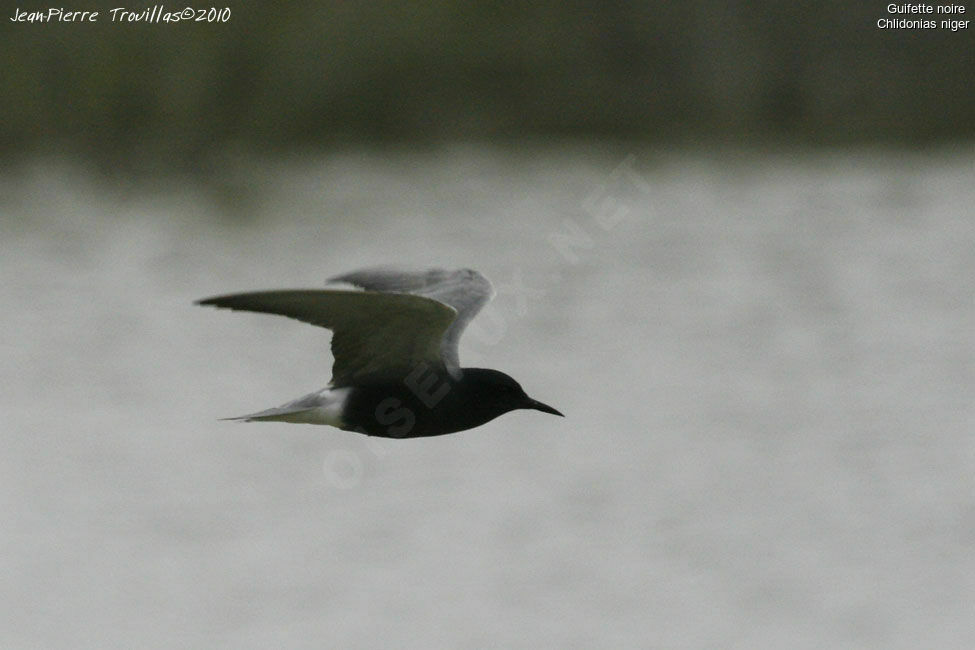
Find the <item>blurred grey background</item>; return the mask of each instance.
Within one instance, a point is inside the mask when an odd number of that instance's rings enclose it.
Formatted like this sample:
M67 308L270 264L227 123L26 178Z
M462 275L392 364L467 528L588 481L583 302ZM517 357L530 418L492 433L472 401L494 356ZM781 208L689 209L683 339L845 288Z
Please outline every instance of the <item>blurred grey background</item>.
M104 13L95 24L25 24L3 19L0 50L0 373L0 509L0 648L381 648L975 648L975 146L975 59L971 30L879 30L884 4L690 2L682 3L290 3L286 6L234 6L226 24L111 24ZM196 309L192 300L221 292L320 285L329 275L377 263L476 267L495 281L500 295L464 338L462 361L509 371L534 396L566 412L565 420L523 412L450 437L404 441L375 440L325 427L217 422L217 418L265 408L327 383L331 361L325 332L283 319Z

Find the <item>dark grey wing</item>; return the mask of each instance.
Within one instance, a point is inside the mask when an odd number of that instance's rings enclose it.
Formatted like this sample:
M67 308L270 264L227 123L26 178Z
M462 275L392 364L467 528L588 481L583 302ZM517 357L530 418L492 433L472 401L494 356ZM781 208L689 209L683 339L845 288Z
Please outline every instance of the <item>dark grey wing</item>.
M200 300L197 304L232 309L281 315L333 330L331 347L334 358L332 386L347 386L364 377L401 379L423 362L437 367L443 363L440 350L444 335L457 312L442 302L421 296L384 293L311 289L307 290L274 290L227 295Z
M332 278L328 282L344 282L368 291L386 292L421 296L433 299L449 306L457 311L457 316L446 331L441 346L441 355L448 370L455 375L459 372L460 366L458 349L459 341L467 325L494 296L495 292L489 280L478 272L470 269L449 270L433 269L414 271L385 267L364 269Z

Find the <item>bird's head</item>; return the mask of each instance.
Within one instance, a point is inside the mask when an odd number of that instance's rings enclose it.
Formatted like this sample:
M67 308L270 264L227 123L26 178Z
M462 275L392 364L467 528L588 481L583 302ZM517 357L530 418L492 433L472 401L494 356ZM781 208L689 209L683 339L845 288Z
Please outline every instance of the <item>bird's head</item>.
M520 409L531 409L564 417L562 413L550 406L529 397L515 379L500 371L490 369L464 368L463 381L475 389L481 399L488 400L501 412L505 412Z

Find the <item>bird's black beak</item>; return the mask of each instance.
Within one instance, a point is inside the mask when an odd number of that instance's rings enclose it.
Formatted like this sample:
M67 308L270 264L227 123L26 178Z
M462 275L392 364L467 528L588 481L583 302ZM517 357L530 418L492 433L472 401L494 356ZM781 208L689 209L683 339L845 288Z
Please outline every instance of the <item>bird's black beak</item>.
M523 408L536 410L564 417L562 413L552 407L533 399L529 399Z

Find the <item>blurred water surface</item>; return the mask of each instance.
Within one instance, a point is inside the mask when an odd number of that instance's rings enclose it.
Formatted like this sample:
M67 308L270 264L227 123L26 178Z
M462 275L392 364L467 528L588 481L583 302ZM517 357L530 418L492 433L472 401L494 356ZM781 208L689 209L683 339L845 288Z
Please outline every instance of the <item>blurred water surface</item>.
M349 152L249 166L229 165L207 186L175 180L127 189L91 178L69 163L40 163L0 176L2 384L0 647L31 647L356 647L975 648L975 405L975 156L974 152L718 155L456 149L426 154ZM199 309L190 302L215 293L264 288L317 287L331 274L385 262L475 267L496 281L500 296L465 337L463 361L508 371L533 395L567 413L566 420L521 411L462 434L425 440L378 441L324 427L218 422L217 418L270 407L328 382L328 333L284 319Z

